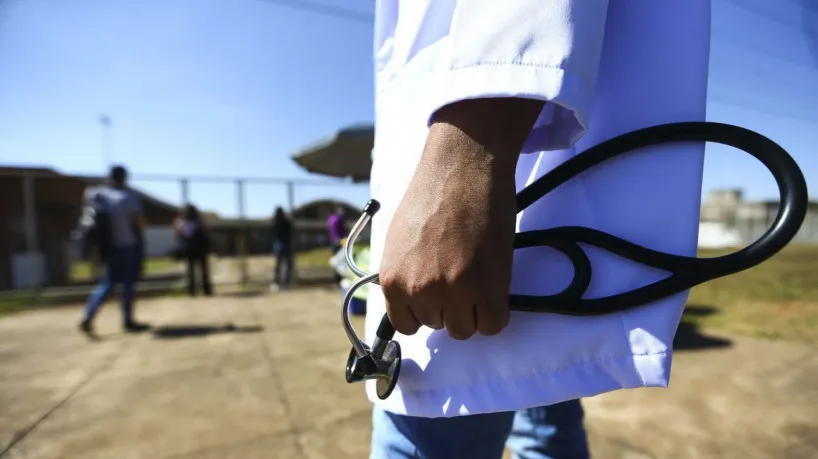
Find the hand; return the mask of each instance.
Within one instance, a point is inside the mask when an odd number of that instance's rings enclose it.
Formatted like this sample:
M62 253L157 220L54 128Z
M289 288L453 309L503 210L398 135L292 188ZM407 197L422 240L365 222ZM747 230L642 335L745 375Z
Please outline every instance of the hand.
M498 334L509 322L508 298L512 264L516 211L515 171L520 149L544 103L538 101L519 99L487 99L460 102L441 109L434 119L421 160L409 187L394 216L388 231L380 271L380 282L386 298L389 317L397 332L412 335L423 325L436 329L445 329L454 339L467 339L477 332L486 335Z

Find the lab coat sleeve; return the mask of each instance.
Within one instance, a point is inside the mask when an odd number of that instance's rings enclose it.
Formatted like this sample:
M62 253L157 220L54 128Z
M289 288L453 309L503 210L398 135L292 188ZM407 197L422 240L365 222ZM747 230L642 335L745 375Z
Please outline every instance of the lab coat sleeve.
M503 1L471 0L458 0L452 16L448 38L449 50L438 67L441 77L430 118L439 108L460 100L495 97L531 98L547 101L524 147L523 152L564 149L574 144L588 129L588 114L599 69L608 4L608 0L507 0Z

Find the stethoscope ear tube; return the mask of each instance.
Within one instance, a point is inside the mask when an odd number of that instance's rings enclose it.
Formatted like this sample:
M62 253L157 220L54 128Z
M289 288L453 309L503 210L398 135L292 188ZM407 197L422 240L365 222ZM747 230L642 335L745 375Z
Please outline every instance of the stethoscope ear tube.
M567 256L574 266L574 278L568 287L556 295L540 296L511 294L510 299L511 310L587 316L610 314L629 310L684 291L710 280L739 272L757 265L775 255L796 236L806 216L808 203L808 190L803 174L791 156L778 144L758 133L728 124L708 122L686 122L658 125L623 134L593 147L565 162L528 186L517 195L518 212L525 209L538 199L569 180L610 159L647 146L676 142L712 142L734 147L755 157L771 172L778 186L781 203L772 225L757 241L742 249L724 256L703 259L670 254L649 249L596 229L576 226L521 232L516 235L515 248L546 246L559 250ZM371 349L359 339L349 320L349 305L354 291L368 283L378 284L378 273L369 274L357 267L352 256L352 247L358 236L381 206L376 200L370 200L348 238L345 253L350 269L362 278L351 287L344 300L343 313L344 329L353 347L348 358L346 374L347 383L376 378L376 393L381 400L387 398L395 388L400 371L401 355L399 343L393 340L395 331L386 314L382 317ZM593 245L637 262L670 272L670 276L645 286L607 297L588 299L583 298L593 275L590 259L579 244Z

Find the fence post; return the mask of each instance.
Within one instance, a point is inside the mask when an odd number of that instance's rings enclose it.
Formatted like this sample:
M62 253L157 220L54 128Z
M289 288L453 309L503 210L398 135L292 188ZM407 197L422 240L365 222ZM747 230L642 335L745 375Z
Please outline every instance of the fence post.
M246 238L247 234L245 208L244 184L244 180L240 179L236 179L237 193L237 204L239 216L240 228L239 228L237 244L240 265L241 279L241 286L247 286L249 279L247 261L247 255Z
M186 178L181 178L180 183L182 203L183 206L190 203L189 196L189 180Z
M297 284L299 280L298 272L297 259L296 255L297 253L296 247L298 243L298 231L296 227L296 221L293 213L295 209L295 183L291 180L286 182L287 192L287 203L293 225L293 231L291 243L293 252L292 261L292 283Z
M37 220L35 185L35 178L30 174L25 174L23 180L24 229L26 244L26 263L30 286L34 295L35 301L39 301L39 297L41 284L42 267L37 263L38 247Z
M287 191L288 207L290 212L293 212L295 209L295 183L292 181L287 181L286 186L287 184Z

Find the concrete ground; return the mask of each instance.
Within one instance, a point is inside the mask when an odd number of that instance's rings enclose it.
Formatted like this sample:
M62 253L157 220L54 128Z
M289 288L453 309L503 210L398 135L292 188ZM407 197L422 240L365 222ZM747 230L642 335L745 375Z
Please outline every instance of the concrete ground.
M34 311L0 319L0 457L5 459L98 458L112 459L365 458L368 452L370 408L359 385L347 385L342 378L348 347L339 324L339 293L321 288L275 294L236 294L204 299L170 298L141 302L137 315L159 327L152 333L128 336L118 331L119 311L111 303L97 320L101 341L91 342L75 331L79 307ZM818 351L798 344L722 336L685 328L681 332L671 389L622 391L585 400L594 457L616 459L678 458L816 458L818 449Z

